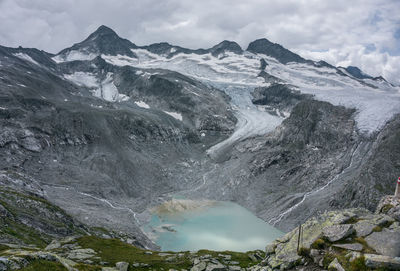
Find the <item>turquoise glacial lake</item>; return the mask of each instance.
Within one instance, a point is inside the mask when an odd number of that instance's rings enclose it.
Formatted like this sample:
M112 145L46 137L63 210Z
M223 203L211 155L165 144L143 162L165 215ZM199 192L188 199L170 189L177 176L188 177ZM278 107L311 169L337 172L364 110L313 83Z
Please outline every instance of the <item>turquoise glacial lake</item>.
M196 251L201 249L218 250L246 251L258 249L264 249L266 245L270 243L277 238L283 236L284 233L263 221L241 206L232 202L215 202L201 206L192 207L194 201L187 201L192 203L187 206L181 202L186 200L177 200L178 204L173 203L174 207L162 207L152 213L151 221L143 228L147 235L164 251Z

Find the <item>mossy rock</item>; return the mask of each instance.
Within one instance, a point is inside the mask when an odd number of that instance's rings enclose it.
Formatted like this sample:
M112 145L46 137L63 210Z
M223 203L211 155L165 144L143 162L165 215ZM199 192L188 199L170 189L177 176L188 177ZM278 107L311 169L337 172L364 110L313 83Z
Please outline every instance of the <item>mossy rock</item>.
M386 214L393 208L394 208L394 206L390 204L384 204L386 205L382 206L381 211L381 213Z

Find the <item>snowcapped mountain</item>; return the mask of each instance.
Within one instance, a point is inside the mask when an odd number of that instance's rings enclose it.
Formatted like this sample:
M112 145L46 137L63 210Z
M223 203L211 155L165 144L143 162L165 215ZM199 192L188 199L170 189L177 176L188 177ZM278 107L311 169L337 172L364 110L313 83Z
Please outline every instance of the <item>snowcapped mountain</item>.
M130 43L125 47L130 53L124 54L120 47L112 47L116 44L125 44L125 40L121 39L115 42L116 36L115 32L102 26L83 42L73 46L74 50L66 48L52 59L59 61L70 61L76 58L67 58L65 54L80 55L82 59L91 59L97 55L112 65L122 66L126 65L150 69L162 68L175 71L222 88L226 88L250 86L266 86L276 82L277 77L281 84L290 85L292 89L297 89L306 94L313 94L316 99L329 102L335 105L343 105L349 108L354 108L358 110L356 118L359 129L363 132L371 133L380 129L395 114L400 112L399 105L400 101L399 88L392 86L385 81L374 78L363 73L356 67L336 68L324 62L316 62L307 60L277 44L271 42L266 39L260 39L250 43L246 51L242 50L239 45L233 42L225 41L207 50L191 50L163 43L149 45L140 48ZM105 47L101 54L92 47L98 44L113 44L113 46ZM85 46L94 39L91 45ZM95 48L103 48L99 46Z
M353 67L335 67L325 62L308 60L266 39L254 40L245 51L234 41L224 41L208 49L189 49L165 43L140 46L120 37L110 28L101 26L85 40L54 55L36 49L0 47L0 147L1 169L4 174L23 172L38 180L48 200L60 206L82 221L131 233L145 246L153 245L139 228L148 216L148 208L178 192L194 198L221 199L235 201L248 208L266 221L286 230L322 210L351 206L361 206L373 209L380 196L388 191L392 177L399 169L400 89L380 78L374 78ZM359 190L359 179L364 181Z
M61 51L58 55L52 59L57 62L80 60L92 60L97 56L101 54L125 55L131 57L135 57L131 50L138 47L136 45L125 39L120 38L113 30L105 26L100 26L97 30L90 35L83 41Z

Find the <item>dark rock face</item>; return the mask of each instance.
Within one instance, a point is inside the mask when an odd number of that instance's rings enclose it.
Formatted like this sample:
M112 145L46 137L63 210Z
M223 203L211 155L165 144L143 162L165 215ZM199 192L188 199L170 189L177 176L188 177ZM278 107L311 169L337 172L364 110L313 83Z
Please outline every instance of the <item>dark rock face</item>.
M253 98L252 102L257 105L266 105L270 106L275 109L276 108L290 112L294 106L302 100L311 99L313 96L302 94L298 91L291 89L287 85L283 84L273 84L269 87L265 87L255 88L252 94Z
M162 43L155 43L147 46L139 47L155 54L167 56L167 58L170 58L180 53L189 54L193 53L196 54L206 54L207 50L203 49L199 49L195 50L184 48L179 46L175 46L165 42L160 42Z
M196 50L191 49L183 48L179 46L172 45L165 42L152 44L147 46L139 47L147 50L152 53L165 56L169 58L181 53L186 54L201 54L199 55L210 53L215 57L226 52L232 52L240 55L243 51L241 47L235 42L225 40L220 43L209 49L194 49Z
M236 42L224 40L224 41L220 43L209 49L208 50L215 57L226 52L232 52L236 54L240 54L244 51L242 49Z
M274 76L268 73L263 70L264 71L261 71L258 75L258 77L264 78L265 82L267 83L276 84L280 84L285 83L282 80L277 77Z
M352 120L353 110L342 107L333 106L329 103L310 100L305 100L294 107L290 117L284 121L284 125L286 128L280 133L279 138L281 144L286 144L303 148L309 145L316 146L325 149L340 149L351 144L351 139L355 122Z
M16 55L19 59L19 65L27 65L36 66L37 69L37 66L34 62L41 64L46 68L55 69L56 67L55 63L49 58L53 56L53 55L43 51L33 48L24 48L20 47L16 48L12 48L1 46L0 47L0 54L7 56L13 57L13 59ZM31 58L33 62L27 61L23 58L24 56L25 55Z
M373 210L377 205L379 200L382 196L394 193L396 178L400 169L400 117L397 116L385 126L382 131L370 140L374 142L371 146L370 153L360 170L360 175L345 185L343 193L343 201L350 202L351 206L358 206L361 204L371 210Z
M317 67L323 67L334 68L335 70L335 67L328 63L324 61L316 61L318 62L313 62L313 65Z
M280 45L275 43L273 43L268 40L264 38L265 39L259 39L250 43L247 49L247 51L251 51L249 52L264 54L272 57L276 59L280 62L284 64L291 62L305 63L306 61L305 59L294 53L286 49Z
M138 47L128 40L121 38L111 29L103 25L85 39L85 40L59 52L58 55L65 56L70 52L75 50L87 53L93 53L98 55L102 54L111 55L125 55L131 57L135 57L135 54L130 50Z
M369 76L369 75L362 72L358 67L352 66L348 66L348 67L344 69L353 76L359 79L371 79L374 77Z
M262 71L266 69L264 68L266 68L268 64L265 59L261 59L260 62L260 70Z
M378 81L380 81L387 82L385 78L381 76L376 76L378 77L374 77L373 80Z

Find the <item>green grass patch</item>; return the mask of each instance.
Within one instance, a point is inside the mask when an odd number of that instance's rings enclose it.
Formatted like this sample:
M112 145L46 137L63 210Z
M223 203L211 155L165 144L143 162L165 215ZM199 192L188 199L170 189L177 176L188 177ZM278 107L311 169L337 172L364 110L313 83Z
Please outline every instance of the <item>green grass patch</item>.
M1 244L0 245L0 252L4 251L9 249L9 247L5 245Z
M70 217L64 210L57 206L51 203L45 199L31 194L26 194L9 189L0 188L0 198L3 198L4 200L0 202L14 217L17 217L21 214L25 213L29 214L33 210L25 209L24 201L29 202L33 201L40 205L40 207L46 208L49 212L54 213L62 214L62 216L66 217ZM56 218L51 221L42 221L47 223L51 223L53 226L66 227L70 230L82 234L86 232L82 229L69 224L61 223L57 223ZM7 201L12 203L11 204L7 204L6 200ZM18 206L17 202L19 202L21 206Z
M148 264L148 267L135 267L135 270L144 270L153 269L160 270L162 267L164 270L173 269L179 270L182 269L190 269L192 266L192 258L207 255L211 255L211 257L219 260L223 263L224 257L218 256L219 254L232 256L230 261L238 261L240 267L247 267L255 265L262 261L255 262L250 259L249 254L259 254L262 259L266 255L261 251L253 251L244 253L228 251L220 251L200 250L194 255L187 251L185 252L170 252L166 251L160 252L152 251L152 254L146 254L147 250L141 249L125 243L117 239L105 239L94 236L84 236L77 239L77 243L84 248L91 248L97 252L97 256L102 259L98 261L103 261L108 262L110 266L114 266L118 262L122 261L130 263L130 269L133 263L139 263ZM92 266L86 266L84 270L92 271L98 269L87 269ZM159 253L168 253L168 256L160 256Z
M327 244L326 243L323 239L319 238L320 239L316 239L311 245L311 248L316 249L323 249L325 248Z
M178 257L176 253L173 253L174 259L170 261L166 261L166 259L172 256L160 257L157 252L153 252L153 254L149 255L145 253L146 251L125 243L117 239L104 239L93 236L84 236L77 240L78 244L84 248L92 248L97 252L102 261L110 263L110 266L114 266L118 262L123 261L131 264L136 263L144 263L155 269L159 269L163 268L167 270L170 268L179 269L189 269L192 264L189 258L189 252L183 253L183 257ZM144 267L142 268L138 267L134 270L146 270L150 267Z
M376 226L371 230L374 232L380 232L384 229L380 226Z
M354 217L352 217L344 223L349 224L354 224L360 221L361 219Z
M328 269L328 267L332 261L336 258L337 258L337 255L330 253L328 253L324 255L323 260L323 265L324 269Z
M388 213L390 209L394 208L394 206L390 204L386 204L381 208L381 212L385 214L386 214Z
M47 245L46 239L36 231L33 229L29 227L11 220L9 220L1 226L0 233L8 235L14 238L22 241L26 244L32 244L38 247L43 248Z
M80 264L82 263L75 265L74 268L78 269L80 271L101 271L101 266L93 265Z
M369 270L366 265L365 262L365 258L366 257L362 256L355 259L351 262L350 262L348 270L351 271L365 271Z
M91 230L98 235L101 234L105 234L110 236L111 235L110 231L102 227L92 227Z
M22 223L21 222L22 218L26 219L46 225L55 229L59 228L64 231L67 229L71 234L80 234L84 233L82 229L74 226L74 224L67 219L69 216L61 209L42 198L29 194L25 194L8 189L0 188L0 204L12 215L3 217L0 221L0 234L4 235L12 239L19 240L26 244L32 244L40 248L44 247L54 238L48 235ZM42 210L48 211L51 217L43 216L41 214ZM59 219L60 216L65 217L68 224Z
M26 267L21 269L19 270L21 271L68 271L62 264L57 262L53 262L41 260L36 260L32 262Z
M370 247L369 246L365 239L362 237L357 237L353 239L355 240L354 241L361 244L363 247L362 252L365 253L376 253L376 251Z
M367 268L365 264L365 260L364 256L362 256L351 261L349 259L346 255L349 251L342 251L340 252L332 253L328 253L324 256L323 261L324 269L331 270L327 268L329 265L336 257L341 265L346 271L364 271L371 270Z
M310 255L310 249L304 247L300 247L298 252L296 253L300 256L305 257L309 257Z

